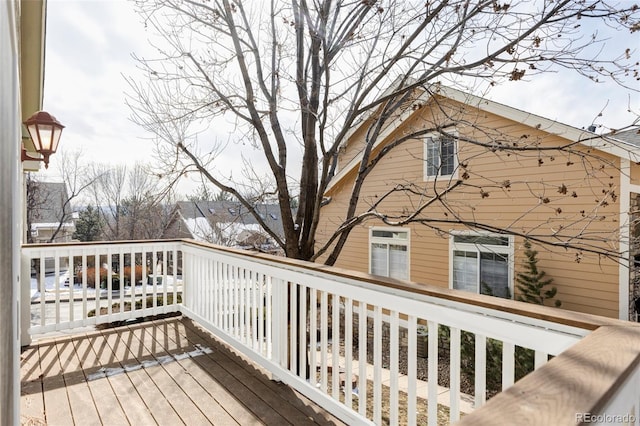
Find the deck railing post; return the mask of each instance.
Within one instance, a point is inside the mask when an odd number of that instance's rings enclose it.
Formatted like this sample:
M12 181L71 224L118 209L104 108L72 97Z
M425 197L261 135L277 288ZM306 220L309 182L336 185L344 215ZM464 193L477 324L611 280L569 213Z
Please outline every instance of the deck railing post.
M272 328L273 354L274 362L285 369L288 369L288 329L287 292L287 284L284 280L278 279L273 279L272 312Z
M30 290L31 286L31 260L30 256L21 253L20 289L20 302L19 306L20 312L20 338L21 346L27 346L31 344L31 337L29 333L31 317L31 294Z
M189 309L193 308L188 298L189 294L188 284L190 277L190 272L193 267L192 257L191 254L184 250L184 246L185 245L181 246L182 254L182 305Z

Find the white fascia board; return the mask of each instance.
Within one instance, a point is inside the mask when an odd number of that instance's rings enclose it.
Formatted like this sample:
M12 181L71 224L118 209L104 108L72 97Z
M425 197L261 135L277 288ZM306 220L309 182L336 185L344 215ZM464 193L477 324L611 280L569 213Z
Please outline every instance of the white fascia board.
M360 117L358 117L351 127L347 131L344 137L342 142L340 143L339 148L347 145L351 137L360 127L363 124L375 113L380 109L380 104L376 108L372 108L363 113ZM398 76L380 96L379 99L381 99L389 95L398 89L400 84L402 80L402 76ZM409 78L404 82L410 84L414 82L414 80Z
M432 91L445 97L479 109L546 132L566 139L572 142L578 142L587 147L596 149L635 162L640 161L640 150L633 145L618 140L613 137L600 135L530 113L499 103L444 86L432 87Z
M40 229L56 229L59 225L59 223L32 223L31 225L31 229L33 230ZM69 222L70 223L63 223L60 228L70 228L74 227L74 224Z

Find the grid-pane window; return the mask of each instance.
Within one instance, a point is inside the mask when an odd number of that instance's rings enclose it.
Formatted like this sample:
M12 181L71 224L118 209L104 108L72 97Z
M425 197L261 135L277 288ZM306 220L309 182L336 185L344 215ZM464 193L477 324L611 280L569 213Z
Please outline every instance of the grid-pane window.
M456 155L455 140L450 137L443 137L428 137L426 140L425 154L426 160L426 170L425 172L427 177L444 176L454 175L456 165Z
M441 138L440 141L440 175L453 175L455 168L455 141L451 138Z
M440 148L439 139L429 138L428 137L427 142L426 152L427 172L426 171L427 176L435 176L439 175L438 171L440 163Z
M512 255L512 244L509 237L481 235L453 235L452 240L452 261L451 282L452 288L477 293L490 295L505 298L511 298Z
M371 243L371 273L375 275L387 276L389 275L388 271L389 271L387 259L388 257L388 245L380 243Z
M389 276L391 277L403 279L408 279L408 248L406 245L390 244L389 247Z
M499 297L506 298L510 298L509 285L508 255L488 252L481 252L480 267L480 293L487 294Z
M405 230L387 230L373 229L370 234L370 273L378 275L401 279L409 279L409 232Z
M478 265L476 252L472 252L456 250L454 251L453 266L453 288L466 291L475 292L477 287Z

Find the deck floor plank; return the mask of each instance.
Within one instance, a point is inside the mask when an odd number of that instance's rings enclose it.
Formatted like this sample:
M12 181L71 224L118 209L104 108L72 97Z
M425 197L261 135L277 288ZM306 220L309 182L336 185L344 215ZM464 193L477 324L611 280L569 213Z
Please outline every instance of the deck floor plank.
M45 420L48 425L73 425L73 419L72 414L64 379L62 376L62 369L59 360L56 342L54 340L39 348L41 364L43 375L42 383L44 396L45 414Z
M242 400L230 392L223 386L206 370L192 358L188 358L178 361L179 365L185 370L202 389L205 389L213 403L212 408L216 411L214 419L216 424L229 424L256 425L263 424L243 405ZM167 340L163 337L159 337L157 332L152 334L143 328L137 331L149 345L158 346L158 339ZM224 414L217 413L216 406L223 407ZM168 350L176 355L184 351ZM179 323L174 323L176 327L180 325Z
M113 391L114 397L122 408L129 424L136 424L152 425L157 423L143 398L128 375L107 375L102 379L96 379L95 382L102 382L107 381L109 386ZM91 342L92 353L88 353L88 356L95 356L95 365L91 368L96 375L99 371L103 373L109 369L114 369L123 368L116 358L103 334L98 333L91 335L87 340ZM108 391L107 387L103 385L102 386Z
M44 339L23 351L21 368L22 386L21 406L24 424L71 425L180 425L212 424L219 425L321 425L342 423L287 386L273 382L258 368L188 319L170 318L70 336Z
M179 359L175 362L168 362L161 365L173 378L176 383L193 402L197 406L208 422L215 420L215 425L238 425L239 423L227 412L225 408L210 392L210 386L206 387L201 384L195 377L201 374L199 367L187 357L183 359ZM158 346L158 342L157 337L163 338L161 336L153 337L147 328L142 326L130 327L132 333L138 337L143 345L147 348ZM181 358L189 348L183 348L174 354L177 358ZM228 406L233 399L227 398L225 406ZM169 355L166 347L164 355ZM217 392L215 396L219 396Z
M174 364L168 364L164 367L171 373L178 384L200 408L207 419L209 419L216 425L224 426L241 425L225 408L230 405L228 395L225 407L205 389L193 376L201 374L199 366L190 359L186 359ZM243 421L242 426L258 423L253 417Z
M130 424L147 424L152 425L157 423L143 398L128 375L105 375L105 379L98 379L95 381L107 381L113 392L127 419ZM95 334L90 338L96 359L95 373L101 372L102 374L109 369L115 370L123 367L116 359L116 357L103 334Z
M271 407L265 404L251 389L252 383L240 383L215 361L203 355L191 358L197 368L202 373L193 377L200 382L203 387L214 387L214 392L216 399L221 399L221 403L237 423L244 425L273 424L291 424L281 416ZM192 342L185 338L184 334L176 331L183 327L181 320L168 329L165 323L154 328L154 334L145 333L145 340L152 339L156 341L151 345L166 345L169 352L175 355L196 349ZM223 349L217 342L210 339L201 341L202 347L206 347L214 351ZM179 349L176 340L187 346ZM160 335L160 330L168 330L172 331ZM175 339L169 339L169 335L173 335ZM209 376L210 380L205 376Z
M84 425L100 424L100 417L90 389L85 377L80 361L76 353L73 341L72 339L65 339L58 342L58 354L62 369L62 373L66 388L73 417L75 424Z
M137 362L141 365L145 362L157 362L157 365L145 368L151 379L162 392L165 398L171 405L183 422L188 425L202 425L211 423L200 410L200 409L185 392L183 387L178 384L171 374L166 365L173 364L173 360L162 346L159 344L154 352L145 346L145 343L136 336L135 329L129 329L121 333L132 339L127 338L130 350L133 348L139 355Z
M20 410L22 423L37 425L45 424L44 397L42 383L40 379L41 373L38 347L27 347L21 354L21 369L22 373Z
M251 383L251 391L266 404L278 412L278 414L293 424L313 424L309 417L302 412L291 405L297 400L292 392L291 398L287 398L286 405L279 395L285 389L276 389L266 385L259 379L265 377L263 373L256 369L234 353L228 350L222 357L223 351L216 351L208 355L212 359L228 372L237 382L244 383ZM199 330L192 326L188 321L183 321L185 337L195 345L202 345L206 344L206 332ZM276 383L266 380L268 383L278 387Z
M218 345L212 348L212 352L203 356L193 358L204 370L209 372L214 378L217 381L231 393L241 400L247 409L251 411L260 421L266 424L291 424L288 420L277 412L274 407L266 403L254 390L255 380L252 379L240 381L227 370L223 365L232 362L227 358L226 349ZM207 341L200 341L196 342L206 346Z
M271 380L255 366L249 365L241 356L229 351L230 356L223 358L216 358L238 381L243 382L252 381L252 387L265 402L277 410L294 424L332 424L341 423L338 419L325 412L307 400L303 401L295 392L285 385ZM206 341L208 335L207 331L199 327L189 320L182 320L183 324L188 330L188 338L195 343L201 344ZM215 357L216 353L210 356Z
M96 354L92 348L93 339L87 338L73 340L75 350L79 360L93 398L94 403L102 424L118 426L130 424L124 411L108 378L99 378L97 375L102 367Z
M162 425L173 425L184 424L174 409L164 395L152 379L146 369L140 369L132 370L138 363L133 352L130 351L125 341L131 337L126 328L120 328L117 333L110 331L103 334L117 358L121 360L120 367L126 370L131 370L126 372L134 387L142 398L152 414L157 424Z
M117 376L109 377L108 381L127 419L129 424L134 425L152 425L157 423L152 413L136 388L134 383L128 375L119 375Z

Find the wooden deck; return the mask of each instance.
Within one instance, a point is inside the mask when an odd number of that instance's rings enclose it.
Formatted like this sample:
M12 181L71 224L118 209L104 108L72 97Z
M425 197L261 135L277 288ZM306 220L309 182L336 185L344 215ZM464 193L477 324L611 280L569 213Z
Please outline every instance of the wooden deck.
M188 319L178 317L41 341L23 350L21 362L21 421L27 425L155 425L208 425L286 425L342 424L338 420L287 386L269 380L265 374Z

